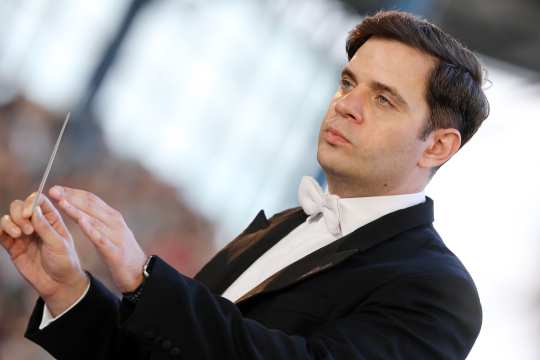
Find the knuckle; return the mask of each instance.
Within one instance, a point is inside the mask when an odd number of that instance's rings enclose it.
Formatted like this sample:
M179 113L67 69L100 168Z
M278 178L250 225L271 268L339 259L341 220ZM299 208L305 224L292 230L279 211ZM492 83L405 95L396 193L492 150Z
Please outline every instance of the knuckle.
M103 237L99 237L99 238L95 240L96 245L97 245L102 248L106 246L106 241Z
M95 220L91 218L87 218L87 223L92 227L97 230L98 229L99 229L98 225Z
M89 193L87 193L84 201L88 209L95 210L97 207L97 200L93 194Z
M24 206L28 207L32 205L33 204L34 196L32 195L28 197L27 197L24 202Z
M10 222L11 221L10 216L6 214L7 215L3 215L1 219L0 218L0 222L3 224L6 224Z
M94 219L90 217L86 216L86 217L84 220L85 224L86 223L88 230L93 230L99 232L102 230L101 227L100 223L98 222Z
M108 249L107 255L108 259L111 263L115 263L117 264L122 263L122 257L121 259L122 254L119 252L115 250L115 248L110 246Z
M94 194L89 192L85 192L86 201L91 204L97 203L96 202L97 198Z
M113 208L111 208L110 211L110 215L113 220L118 223L123 223L123 219L124 221L122 214L117 210Z
M15 200L11 202L10 207L10 212L13 213L17 212L20 209L21 205L21 201L19 200Z

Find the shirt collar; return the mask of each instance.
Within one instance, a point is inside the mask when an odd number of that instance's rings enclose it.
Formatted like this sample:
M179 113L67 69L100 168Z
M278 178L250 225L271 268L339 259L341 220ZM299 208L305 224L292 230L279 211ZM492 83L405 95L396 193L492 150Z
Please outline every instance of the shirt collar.
M342 237L365 225L385 215L395 211L413 206L424 202L426 198L424 191L416 193L408 194L350 198L340 198L338 201L340 209L340 222L342 233Z

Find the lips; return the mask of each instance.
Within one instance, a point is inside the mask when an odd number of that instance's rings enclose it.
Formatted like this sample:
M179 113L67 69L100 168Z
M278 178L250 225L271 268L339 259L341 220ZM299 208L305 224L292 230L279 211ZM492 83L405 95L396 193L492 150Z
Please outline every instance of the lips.
M336 129L334 128L328 128L325 132L325 140L328 142L332 144L350 144L350 143L344 135Z

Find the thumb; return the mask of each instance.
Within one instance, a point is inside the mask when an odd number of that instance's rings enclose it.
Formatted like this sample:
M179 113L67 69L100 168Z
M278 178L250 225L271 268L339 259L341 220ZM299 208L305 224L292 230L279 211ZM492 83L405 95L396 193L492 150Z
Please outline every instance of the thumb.
M38 200L38 203L34 212L32 218L37 216L36 211L39 207L41 216L45 222L47 222L58 235L62 238L69 238L70 236L69 232L59 212L51 202L45 195L41 194ZM28 214L32 214L32 209L35 193L26 199L25 203L25 207L24 211L28 213Z
M56 231L43 214L40 206L37 206L32 217L32 224L36 232L42 240L46 243L50 245L57 244L58 242L63 240L63 237Z

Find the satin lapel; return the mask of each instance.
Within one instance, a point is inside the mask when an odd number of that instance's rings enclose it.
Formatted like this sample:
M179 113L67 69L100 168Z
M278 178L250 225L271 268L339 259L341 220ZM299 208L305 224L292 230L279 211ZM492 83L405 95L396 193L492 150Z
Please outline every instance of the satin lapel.
M312 253L275 274L244 295L236 301L237 304L246 300L256 295L281 289L310 277L322 271L330 268L338 264L353 255L357 250L355 249L335 252L336 249L330 245L322 248L317 251Z
M194 278L200 281L209 287L215 294L220 294L228 288L236 278L242 274L247 268L265 252L287 234L305 220L306 216L304 212L299 208L296 208L287 210L275 215L269 220L267 220L263 210L260 211L250 225L236 238L232 241L212 259L203 268Z
M278 272L240 298L236 303L242 302L259 294L271 292L285 288L325 270L329 269L344 261L354 254L360 251L365 251L374 246L403 232L422 225L433 223L433 203L430 198L426 198L426 202L388 214L358 229L344 237L308 255Z

